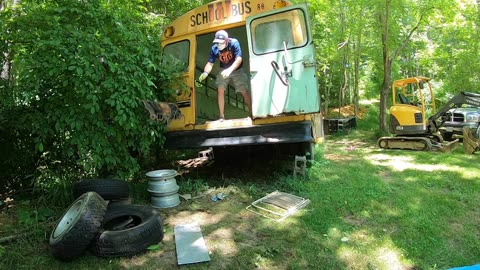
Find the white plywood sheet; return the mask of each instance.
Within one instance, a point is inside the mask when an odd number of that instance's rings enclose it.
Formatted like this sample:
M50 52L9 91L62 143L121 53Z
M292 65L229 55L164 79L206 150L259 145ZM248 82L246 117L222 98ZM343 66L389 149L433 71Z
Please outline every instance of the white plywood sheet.
M178 265L197 263L201 262L210 261L210 259L206 245L199 225L193 224L184 224L182 225L176 225L174 228L174 232L176 245L177 259Z

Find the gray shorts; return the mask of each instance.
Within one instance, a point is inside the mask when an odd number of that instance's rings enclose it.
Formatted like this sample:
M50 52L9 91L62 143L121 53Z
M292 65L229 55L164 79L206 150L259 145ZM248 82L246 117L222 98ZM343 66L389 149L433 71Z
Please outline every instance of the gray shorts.
M224 79L221 75L221 73L223 70L218 73L216 81L216 86L218 87L222 87L226 90L229 84L230 84L235 88L235 92L238 93L246 91L248 91L249 87L249 82L248 78L246 74L243 70L244 69L240 68L232 72L229 77Z

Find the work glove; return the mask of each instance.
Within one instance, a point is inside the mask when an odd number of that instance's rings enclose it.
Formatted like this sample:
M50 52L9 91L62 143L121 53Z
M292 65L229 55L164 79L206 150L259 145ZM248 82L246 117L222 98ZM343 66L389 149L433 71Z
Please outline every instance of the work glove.
M231 73L230 69L226 69L222 71L221 74L221 75L224 79L229 77Z
M208 73L207 72L203 72L199 77L199 81L202 82L203 81L208 77Z

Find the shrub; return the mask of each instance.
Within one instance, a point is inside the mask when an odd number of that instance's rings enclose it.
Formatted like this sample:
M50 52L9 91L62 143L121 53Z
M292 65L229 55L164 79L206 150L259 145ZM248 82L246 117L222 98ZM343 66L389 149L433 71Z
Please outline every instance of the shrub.
M52 184L65 181L65 172L74 182L77 178L111 176L128 178L140 170L136 158L148 154L152 148L160 147L164 140L163 134L165 127L149 120L145 113L140 101L146 99L167 100L174 93L164 86L177 74L174 67L161 67L160 39L161 21L154 16L146 17L134 3L123 2L56 0L43 3L25 1L19 8L1 12L0 49L3 53L4 62L11 64L8 82L2 81L2 98L0 110L17 112L2 120L17 130L7 138L12 145L11 154L17 154L28 149L28 164L36 164L36 186L48 186L50 190L58 190L50 184L45 185L44 181L52 181Z

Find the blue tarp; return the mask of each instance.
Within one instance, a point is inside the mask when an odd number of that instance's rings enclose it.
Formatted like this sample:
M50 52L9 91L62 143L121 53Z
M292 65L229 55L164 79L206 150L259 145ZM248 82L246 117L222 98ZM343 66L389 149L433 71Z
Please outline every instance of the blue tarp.
M448 270L480 270L480 264L475 264L477 265L467 266L461 267L451 268Z

